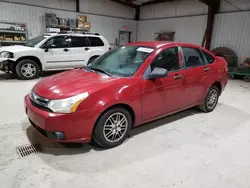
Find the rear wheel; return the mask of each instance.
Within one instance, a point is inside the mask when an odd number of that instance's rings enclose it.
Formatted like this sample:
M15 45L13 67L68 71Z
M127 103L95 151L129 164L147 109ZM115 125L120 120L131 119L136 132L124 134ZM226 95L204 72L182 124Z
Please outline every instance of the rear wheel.
M244 76L243 79L245 82L250 82L250 76Z
M202 102L204 103L199 106L199 107L202 111L207 113L208 112L212 112L215 108L216 107L218 102L219 96L220 95L218 87L217 87L213 85L214 86L211 86L207 93L207 94L204 101Z
M39 68L38 64L34 61L29 59L27 59L20 61L16 66L15 71L19 79L26 80L28 80L33 79L38 77L40 71Z
M130 114L126 109L122 108L113 108L104 113L99 119L96 125L93 135L93 140L100 146L104 148L112 148L117 146L123 143L123 141L127 138L132 126L132 118Z
M99 57L97 56L93 56L95 57L91 57L88 62L87 64L89 65L90 64L97 58Z

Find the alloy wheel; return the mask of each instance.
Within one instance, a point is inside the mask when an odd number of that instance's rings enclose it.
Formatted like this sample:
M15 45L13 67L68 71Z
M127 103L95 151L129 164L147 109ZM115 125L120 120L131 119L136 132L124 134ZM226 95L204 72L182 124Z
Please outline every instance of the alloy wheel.
M112 143L120 141L124 136L125 135L128 128L128 121L125 115L121 113L115 113L111 115L110 115L106 121L103 127L103 133L104 137L107 141Z
M207 107L210 109L212 109L216 106L218 98L218 93L216 89L212 89L209 93L207 99Z
M21 71L22 75L28 78L32 77L36 74L36 70L37 71L35 66L34 65L30 63L28 63L24 64L21 68Z

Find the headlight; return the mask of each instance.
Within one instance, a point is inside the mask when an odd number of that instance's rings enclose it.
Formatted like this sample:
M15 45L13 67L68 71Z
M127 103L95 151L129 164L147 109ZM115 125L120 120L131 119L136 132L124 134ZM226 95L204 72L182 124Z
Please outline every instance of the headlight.
M0 51L0 57L9 58L14 58L14 54L11 52L2 51L1 53Z
M53 112L62 113L72 113L76 111L81 102L89 96L90 95L86 92L81 94L80 94L69 98L56 100L51 100L48 105L48 108L52 110Z

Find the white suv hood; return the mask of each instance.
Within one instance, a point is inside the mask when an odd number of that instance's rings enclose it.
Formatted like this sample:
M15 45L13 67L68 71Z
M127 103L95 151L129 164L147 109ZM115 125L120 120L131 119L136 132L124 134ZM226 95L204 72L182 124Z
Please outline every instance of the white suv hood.
M5 51L14 53L17 52L25 51L30 50L35 48L25 46L17 45L13 45L15 46L1 47L0 48L0 52Z

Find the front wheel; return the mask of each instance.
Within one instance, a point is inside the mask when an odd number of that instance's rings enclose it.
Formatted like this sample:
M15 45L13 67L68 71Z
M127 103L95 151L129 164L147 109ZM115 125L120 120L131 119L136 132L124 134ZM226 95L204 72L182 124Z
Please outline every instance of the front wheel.
M132 126L132 119L131 115L126 109L122 108L113 108L104 113L99 119L96 125L93 135L93 140L100 146L107 149L115 147L123 143L123 141L127 138Z
M33 79L38 77L39 73L39 68L38 64L34 61L32 60L27 59L20 61L16 66L15 71L19 79L26 80L28 80Z
M217 105L220 93L219 94L219 89L215 86L211 86L207 93L207 94L204 101L202 102L204 103L199 106L199 107L202 111L207 113L208 112L212 112L215 108Z

